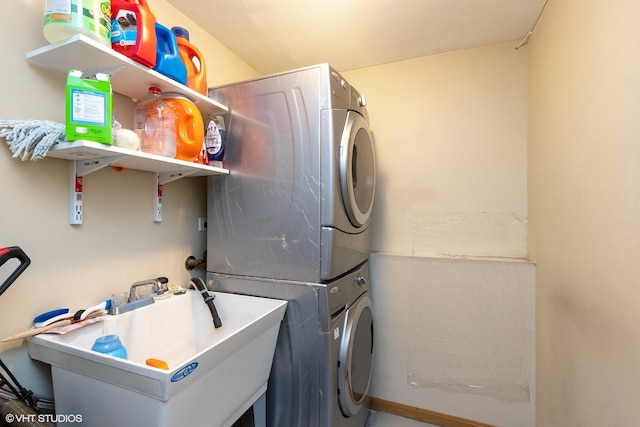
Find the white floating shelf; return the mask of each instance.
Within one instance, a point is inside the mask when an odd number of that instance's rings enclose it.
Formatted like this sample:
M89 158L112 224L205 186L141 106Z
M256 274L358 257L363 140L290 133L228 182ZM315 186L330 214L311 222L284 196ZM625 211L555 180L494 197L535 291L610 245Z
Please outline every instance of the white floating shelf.
M212 113L223 114L228 111L227 107L135 61L81 34L77 34L65 40L32 51L27 53L27 60L47 68L56 70L66 74L70 68L82 71L86 75L91 75L99 72L111 75L111 82L113 91L139 101L147 97L149 86L156 86L161 88L163 92L176 92L184 95L197 105L203 116Z
M222 174L229 174L229 170L215 165L204 165L138 151L131 150L115 146L106 145L90 141L78 141L76 142L63 142L54 145L48 153L47 157L71 160L75 160L80 168L85 167L91 169L91 163L99 164L101 159L109 163L104 165L160 173L183 174L180 176L206 176Z

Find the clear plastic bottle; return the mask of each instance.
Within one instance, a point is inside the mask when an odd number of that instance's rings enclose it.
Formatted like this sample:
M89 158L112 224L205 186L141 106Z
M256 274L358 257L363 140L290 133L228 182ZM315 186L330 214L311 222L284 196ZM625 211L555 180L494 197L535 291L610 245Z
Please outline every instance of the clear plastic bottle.
M174 108L162 99L162 90L157 87L149 87L149 97L137 105L134 115L134 130L140 138L141 144L141 151L149 153L161 155L174 158L176 154L176 112Z

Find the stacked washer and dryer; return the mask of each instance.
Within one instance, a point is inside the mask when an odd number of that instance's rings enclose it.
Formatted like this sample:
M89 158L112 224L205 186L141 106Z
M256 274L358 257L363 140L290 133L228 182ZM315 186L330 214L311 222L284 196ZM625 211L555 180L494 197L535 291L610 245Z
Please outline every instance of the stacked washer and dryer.
M266 396L266 424L270 427L363 427L368 414L368 391L373 365L373 313L369 290L370 219L375 189L375 157L364 98L327 64L323 64L211 89L208 96L228 106L225 165L231 171L229 176L208 178L208 285L213 290L288 300L288 306L279 334Z

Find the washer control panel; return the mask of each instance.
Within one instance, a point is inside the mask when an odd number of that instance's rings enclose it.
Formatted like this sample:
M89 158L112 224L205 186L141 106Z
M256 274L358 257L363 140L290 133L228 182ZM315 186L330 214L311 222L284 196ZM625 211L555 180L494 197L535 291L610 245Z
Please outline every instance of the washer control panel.
M329 308L329 312L332 316L346 309L357 300L360 295L369 290L369 275L368 262L364 262L359 268L332 282L326 285Z

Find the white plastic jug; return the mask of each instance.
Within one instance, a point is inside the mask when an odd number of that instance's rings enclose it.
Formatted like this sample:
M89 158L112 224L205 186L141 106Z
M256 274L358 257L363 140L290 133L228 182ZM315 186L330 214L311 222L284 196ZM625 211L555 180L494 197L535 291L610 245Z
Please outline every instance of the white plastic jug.
M110 1L90 0L44 0L43 23L43 33L46 39L51 43L64 40L76 34L83 34L109 47L111 46L111 22Z

